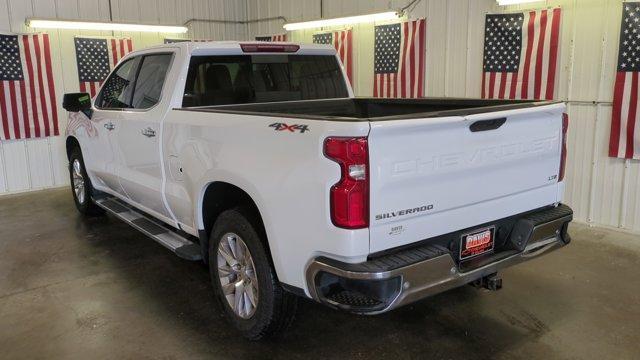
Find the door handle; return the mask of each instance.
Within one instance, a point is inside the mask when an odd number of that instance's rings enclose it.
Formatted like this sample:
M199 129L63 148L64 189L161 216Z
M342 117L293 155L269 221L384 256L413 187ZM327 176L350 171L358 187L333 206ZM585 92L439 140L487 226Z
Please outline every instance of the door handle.
M146 128L142 130L142 135L143 135L150 138L151 137L155 137L156 135L155 130L149 127Z
M115 129L115 125L111 122L107 123L105 123L104 126L107 130L111 131Z

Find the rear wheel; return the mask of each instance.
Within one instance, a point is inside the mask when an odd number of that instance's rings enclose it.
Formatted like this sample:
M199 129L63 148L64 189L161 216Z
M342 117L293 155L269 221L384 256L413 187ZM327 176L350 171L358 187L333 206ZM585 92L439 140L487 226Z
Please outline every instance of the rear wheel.
M235 315L243 319L250 319L255 313L259 299L259 282L257 278L254 261L248 248L242 237L235 233L230 232L224 234L219 242L217 252L218 276L223 292L228 304L232 309Z
M238 209L224 211L214 224L209 243L209 263L211 276L216 295L228 320L247 338L255 340L280 334L289 326L294 317L297 301L297 297L283 290L278 281L264 246L253 222Z
M104 214L104 210L97 206L93 201L91 197L93 190L91 182L86 172L82 155L80 150L77 146L71 153L69 160L69 164L70 180L72 193L76 207L83 215L91 216L95 216Z

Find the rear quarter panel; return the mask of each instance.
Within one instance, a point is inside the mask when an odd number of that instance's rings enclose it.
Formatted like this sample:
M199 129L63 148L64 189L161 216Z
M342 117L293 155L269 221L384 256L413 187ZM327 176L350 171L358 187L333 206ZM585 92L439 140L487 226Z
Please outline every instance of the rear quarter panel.
M193 228L202 229L202 197L208 184L218 181L230 183L242 189L250 195L258 207L265 225L269 245L279 281L305 289L304 273L309 260L321 254L336 257L349 262L363 262L369 252L369 229L355 230L339 229L332 225L329 212L329 188L340 179L339 166L323 156L323 140L329 136L367 136L370 124L366 122L315 121L302 119L191 111L171 110L164 123L163 140L168 179L166 186L167 199L178 221ZM275 123L285 123L289 125L307 125L309 130L304 132L284 130L279 131L269 125ZM176 178L177 166L184 168L180 178Z

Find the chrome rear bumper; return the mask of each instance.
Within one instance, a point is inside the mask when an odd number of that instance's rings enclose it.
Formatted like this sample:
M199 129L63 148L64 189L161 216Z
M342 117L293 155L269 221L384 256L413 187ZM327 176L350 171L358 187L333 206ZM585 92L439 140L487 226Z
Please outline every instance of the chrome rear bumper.
M502 269L542 255L566 245L570 240L567 231L567 225L572 219L572 210L563 204L558 207L527 215L518 221L513 227L509 241L514 243L513 247L491 255L461 263L454 261L453 255L446 248L427 245L359 264L342 263L325 257L316 258L307 268L306 277L312 298L329 306L357 313L375 314L384 312L424 298L474 281L493 274Z

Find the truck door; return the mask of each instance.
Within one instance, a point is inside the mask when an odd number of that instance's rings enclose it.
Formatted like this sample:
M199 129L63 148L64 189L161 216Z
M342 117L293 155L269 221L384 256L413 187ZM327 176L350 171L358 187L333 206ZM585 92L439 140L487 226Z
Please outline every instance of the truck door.
M95 99L92 117L92 122L96 123L96 135L88 137L89 146L83 148L87 170L93 175L98 187L105 187L117 193L124 195L116 172L117 156L114 146L116 134L123 117L123 110L130 106L130 99L133 89L133 81L141 58L135 57L123 61L110 75Z
M117 141L118 174L122 188L129 199L142 209L154 215L159 215L167 220L171 218L170 212L165 206L162 193L163 177L163 171L161 161L160 133L162 120L168 109L168 101L161 101L163 93L163 88L173 57L173 52L143 54L136 76L131 104L131 108L127 110L116 135Z

